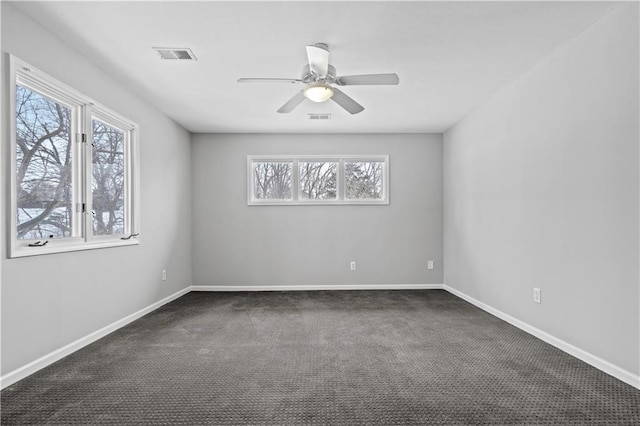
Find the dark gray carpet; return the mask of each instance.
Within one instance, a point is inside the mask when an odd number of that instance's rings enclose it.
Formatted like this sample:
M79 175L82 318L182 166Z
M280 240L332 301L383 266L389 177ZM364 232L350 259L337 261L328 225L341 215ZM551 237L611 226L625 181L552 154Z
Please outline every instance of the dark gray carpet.
M434 425L475 424L508 425L521 424L560 425L640 425L640 391L623 383L441 290L419 291L343 291L239 293L190 293L1 392L2 424L109 425L212 424L235 425Z

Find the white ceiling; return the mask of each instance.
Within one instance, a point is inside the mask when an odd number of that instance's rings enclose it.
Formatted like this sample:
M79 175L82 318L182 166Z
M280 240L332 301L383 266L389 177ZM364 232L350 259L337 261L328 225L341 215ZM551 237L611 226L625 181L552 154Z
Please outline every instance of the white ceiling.
M615 7L612 2L368 2L236 2L76 2L21 2L17 6L92 60L116 79L192 132L282 132L287 133L442 132L464 117L499 88L516 79ZM317 104L306 101L290 114L279 114L275 111L300 89L298 85L270 83L261 84L237 83L239 77L268 77L299 78L306 61L305 44L328 43L331 52L330 61L341 75L396 72L401 80L398 86L352 86L341 89L365 107L365 112L352 116L332 102ZM194 62L160 60L152 47L190 47L199 60ZM332 113L331 121L308 120L308 113Z

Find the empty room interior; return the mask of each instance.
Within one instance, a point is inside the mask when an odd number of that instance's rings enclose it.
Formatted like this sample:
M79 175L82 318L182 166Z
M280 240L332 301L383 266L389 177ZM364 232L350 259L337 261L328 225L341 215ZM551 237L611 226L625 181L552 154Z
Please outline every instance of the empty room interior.
M0 271L2 424L337 424L640 424L640 8L637 2L256 1L26 2L1 1L1 38Z

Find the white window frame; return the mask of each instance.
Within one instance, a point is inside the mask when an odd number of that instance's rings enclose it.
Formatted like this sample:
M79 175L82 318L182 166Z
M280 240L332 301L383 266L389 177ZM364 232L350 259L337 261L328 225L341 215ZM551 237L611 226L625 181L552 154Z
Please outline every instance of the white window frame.
M389 205L389 155L374 154L372 155L247 155L247 204L251 206L292 205ZM256 199L254 191L255 187L254 183L253 166L254 162L292 162L292 185L291 192L293 196L289 199ZM301 197L301 193L299 173L299 162L338 162L337 173L337 197L333 199L306 199ZM345 162L382 162L382 197L375 199L345 199L345 178L344 167Z
M18 58L10 54L9 127L11 140L10 153L10 200L7 204L9 208L10 227L8 231L10 244L9 257L13 258L101 248L137 245L141 241L136 237L140 232L139 191L139 160L138 125L114 112L85 95L53 78ZM63 238L54 238L40 241L48 241L45 246L36 247L28 246L38 240L26 239L17 239L17 193L16 170L17 166L16 115L16 84L29 88L48 97L72 109L71 131L74 136L72 142L74 144L72 180L74 214L72 224L72 236ZM93 236L91 211L92 193L92 153L91 146L93 117L124 132L125 136L125 186L124 190L125 208L125 227L124 234Z

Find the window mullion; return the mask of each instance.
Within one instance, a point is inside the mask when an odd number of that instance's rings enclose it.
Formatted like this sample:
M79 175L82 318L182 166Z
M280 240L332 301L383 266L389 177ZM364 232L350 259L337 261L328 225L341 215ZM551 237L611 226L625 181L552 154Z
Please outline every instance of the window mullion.
M336 180L337 190L337 201L341 201L345 199L344 194L344 175L345 177L344 169L345 165L344 164L344 159L338 159L338 167Z
M75 105L73 115L73 123L72 128L75 134L73 148L73 154L71 167L72 171L72 189L73 207L72 228L71 237L81 237L83 233L83 207L84 197L82 188L83 174L81 165L84 154L83 139L83 133L84 127L83 125L84 113L82 105Z
M300 193L299 174L299 164L298 159L293 159L292 162L292 201L297 202L301 197Z
M80 164L82 171L82 195L84 208L83 210L82 227L84 240L88 242L92 240L92 212L93 208L92 203L92 162L93 152L92 145L93 141L92 118L92 105L83 105L82 133L84 137L82 161Z

